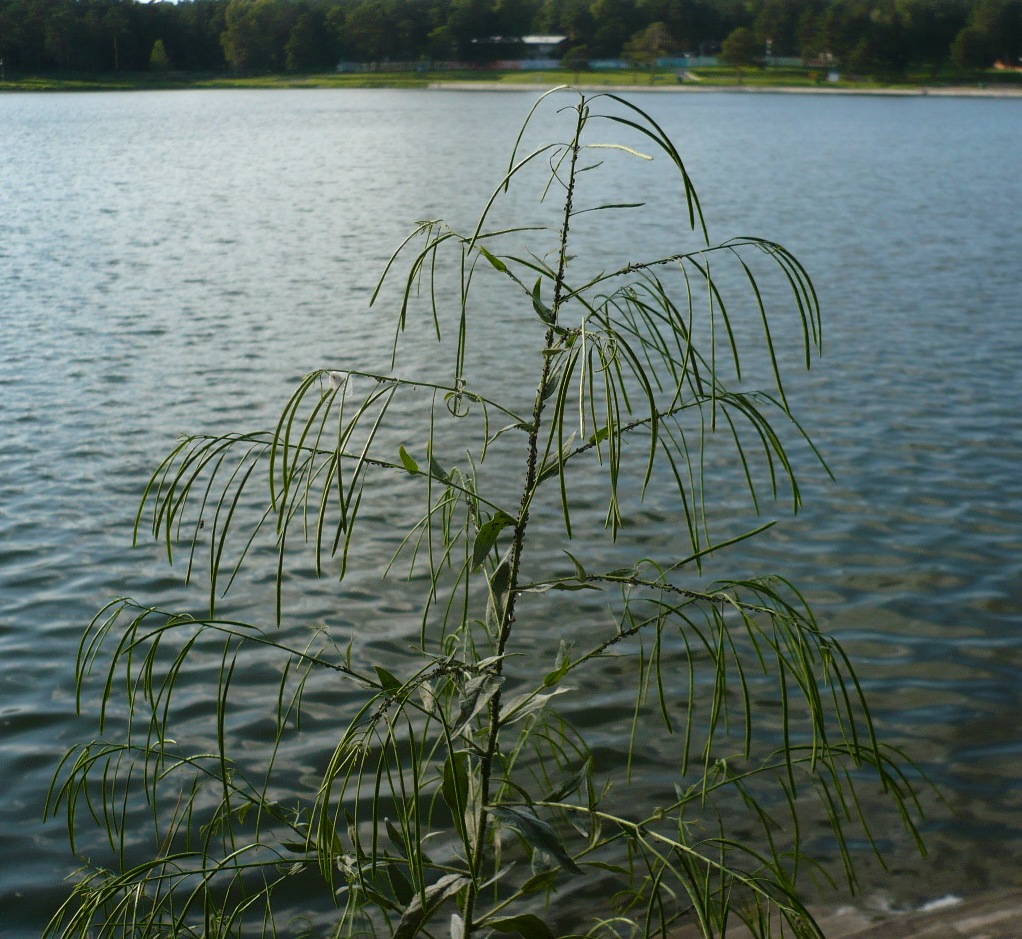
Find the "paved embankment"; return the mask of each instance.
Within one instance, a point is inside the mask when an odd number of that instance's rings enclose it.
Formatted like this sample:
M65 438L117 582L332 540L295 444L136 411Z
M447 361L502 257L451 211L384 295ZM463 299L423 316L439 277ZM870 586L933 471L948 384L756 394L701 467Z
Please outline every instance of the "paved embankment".
M1022 890L985 897L979 897L961 901L952 899L937 902L922 910L904 913L872 913L852 908L841 909L819 917L818 921L827 939L1022 939ZM745 928L727 931L729 939L750 939L750 933ZM694 939L699 933L689 927L676 933L674 939Z
M593 92L612 92L618 94L630 94L638 92L671 93L702 93L801 94L825 96L954 97L1022 98L1022 88L998 86L963 86L941 87L899 86L875 88L796 86L732 86L691 83L672 85L611 85L595 83L566 83L563 87L572 91ZM540 82L530 83L526 81L505 82L491 81L452 80L428 83L429 90L464 91L478 91L535 92L547 90L552 86Z

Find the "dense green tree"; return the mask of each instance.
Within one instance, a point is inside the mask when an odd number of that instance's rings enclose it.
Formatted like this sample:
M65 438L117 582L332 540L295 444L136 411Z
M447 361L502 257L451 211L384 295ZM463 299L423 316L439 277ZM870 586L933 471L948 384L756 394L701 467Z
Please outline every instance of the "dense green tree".
M685 51L697 47L700 37L698 27L701 15L697 10L694 0L637 0L637 9L650 23L661 22L665 27L670 37L670 46L680 51Z
M1022 0L980 0L973 8L968 24L986 39L992 49L995 58L1006 65L1018 66L1022 57Z
M450 28L445 24L432 29L427 36L426 52L428 60L435 62L445 62L454 58L457 48L457 43Z
M489 38L500 35L497 17L489 0L451 0L447 13L447 24L456 43L458 58L470 61L480 61L498 57L488 43Z
M322 28L318 29L311 14L307 11L299 14L292 28L285 46L285 63L288 71L312 71L320 65L317 51Z
M127 34L130 25L128 17L123 9L124 3L115 3L106 10L102 17L102 22L110 37L112 47L114 71L119 71L121 67L120 46L120 39Z
M389 0L394 6L396 15L392 19L393 29L399 40L399 55L403 61L415 61L423 58L432 31L443 19L434 5L426 0Z
M797 0L765 0L755 20L754 30L764 50L769 44L772 55L786 56L799 54L798 28L803 5Z
M162 39L157 39L154 43L149 60L149 69L155 71L164 71L170 68L171 62Z
M836 0L826 7L817 21L817 46L820 53L832 56L841 62L845 61L869 30L869 10L864 4L848 2L850 0Z
M807 6L800 14L796 30L797 54L806 62L814 61L820 58L826 51L820 43L819 28L818 24L821 14L819 10Z
M649 70L649 83L653 83L655 79L657 61L669 51L671 38L665 23L655 22L632 36L625 45L622 55L635 67Z
M392 42L384 6L382 0L362 0L347 11L343 21L343 31L347 48L353 50L353 59L364 62L382 62L390 57Z
M752 29L748 27L739 27L730 33L725 39L721 48L721 58L726 62L736 68L740 76L743 69L758 64L761 58L762 50L760 43Z
M614 57L620 55L625 44L643 24L634 3L627 0L592 0L590 9L595 23L595 28L590 43L595 58Z
M191 2L180 2L175 5L163 4L159 6L170 7L173 13L164 25L163 36L173 60L178 68L215 71L223 69L226 63L220 37L226 27L226 11L227 3L222 0L191 0Z
M561 59L561 66L575 72L577 77L580 72L588 69L590 61L590 56L588 47L584 44L581 44L569 47Z
M570 45L586 45L591 40L595 27L594 18L587 0L544 0L538 11L535 24L537 33L546 34L567 35Z
M885 0L873 8L870 14L870 23L866 38L869 69L869 74L884 80L895 78L902 75L908 63L905 40L903 20L895 0Z
M495 17L496 35L507 37L518 37L534 33L534 25L541 5L540 0L493 0L493 10Z
M949 58L952 44L956 36L965 25L967 18L967 9L962 0L898 0L898 9L902 22L902 36L908 61L916 64L929 66L934 69L946 63Z
M958 33L952 43L950 51L952 62L957 68L967 70L986 68L993 62L995 57L994 48L989 36L983 31L974 26L966 26Z
M62 72L145 71L155 41L161 38L174 68L195 71L319 70L332 68L339 59L367 62L461 59L480 62L522 54L512 41L530 33L565 35L570 47L585 46L591 58L618 57L632 37L657 23L664 25L671 51L711 54L721 51L721 40L744 28L754 33L756 58L764 54L768 38L774 55L800 55L809 61L824 57L867 74L895 78L909 66L936 69L951 61L964 68L988 67L996 60L1016 65L1022 52L1022 0L180 0L174 3L133 0L0 0L0 49L9 75L21 72Z
M70 6L63 5L60 9L47 18L45 30L45 47L47 55L54 61L59 69L66 70L72 67L73 61L74 36L76 32L76 19Z
M235 71L258 71L281 70L285 64L284 48L295 18L293 5L276 0L230 0L227 7L225 28L221 40L227 62Z

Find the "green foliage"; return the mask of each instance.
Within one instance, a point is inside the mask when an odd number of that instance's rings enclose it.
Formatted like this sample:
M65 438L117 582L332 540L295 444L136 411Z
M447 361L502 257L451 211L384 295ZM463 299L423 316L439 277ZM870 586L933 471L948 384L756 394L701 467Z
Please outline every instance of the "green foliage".
M154 43L149 60L149 68L153 71L165 71L169 69L171 64L170 59L162 39L157 39Z
M201 0L158 5L135 0L0 0L0 46L8 71L23 74L145 72L155 36L163 37L177 69L207 72L331 71L339 61L411 66L426 59L448 69L453 62L478 63L518 56L513 44L492 42L493 38L543 34L567 36L569 47L585 47L589 58L628 57L636 34L660 23L668 50L680 53L714 54L723 39L741 27L752 31L761 54L769 39L773 56L801 56L807 61L844 66L859 44L866 43L860 54L884 74L899 75L908 66L940 69L953 57L968 67L991 65L996 58L1011 66L1022 53L1022 7L1017 0L901 0L879 4L870 0L823 0L809 4L791 0L642 0L547 0L543 3L510 3L499 0Z
M566 69L571 70L577 73L588 70L590 61L589 49L586 45L581 44L572 46L566 51L561 60L561 66Z
M665 23L656 22L637 33L626 43L623 53L625 58L636 67L647 68L650 72L650 83L653 83L657 60L669 51L671 38Z
M683 921L714 937L740 919L765 936L778 916L792 936L820 935L798 892L806 875L838 873L854 883L860 842L874 837L857 791L882 787L914 836L913 786L876 736L859 686L839 644L821 632L798 590L778 576L703 583L702 563L767 526L713 535L712 508L743 479L751 499L801 498L792 453L814 454L787 406L782 363L813 360L822 337L817 298L802 265L780 245L750 236L711 243L697 196L676 148L650 116L617 96L576 97L559 110L562 138L527 146L535 113L565 100L547 95L528 118L505 175L470 232L423 221L390 261L373 301L394 306L396 364L405 332L436 334L429 362L449 362L450 376L324 370L305 377L270 430L186 438L151 478L140 514L172 554L183 543L191 572L206 552L210 605L201 617L117 601L99 613L83 639L78 664L80 705L91 712L98 694L100 738L69 753L53 784L51 812L66 811L74 846L91 818L108 835L110 858L87 860L77 888L48 931L65 937L299 935L293 905L308 910L310 934L341 936L651 936ZM381 661L358 626L340 643L324 629L303 633L285 596L314 572L338 575L338 610L370 588L399 601L400 643ZM636 244L644 204L598 196L600 173L656 171L656 203L675 201L677 224L659 253L623 259L591 252L611 225L616 245ZM277 622L243 623L217 613L225 591L248 566L276 578ZM532 348L531 370L507 373L501 347L473 355L479 329ZM505 200L537 184L548 213L524 228L503 220ZM582 713L609 680L629 701L574 727L561 703ZM626 536L648 505L662 515L663 535L637 553ZM308 721L334 733L326 752L297 756ZM241 703L262 705L261 734L239 731L233 719ZM645 760L670 779L640 799ZM838 870L830 872L809 855L823 833ZM203 695L184 681L195 670L208 677ZM611 735L626 754L607 758Z
M726 37L722 45L721 52L721 58L729 64L739 69L756 65L762 60L762 47L752 30L746 27L740 27Z

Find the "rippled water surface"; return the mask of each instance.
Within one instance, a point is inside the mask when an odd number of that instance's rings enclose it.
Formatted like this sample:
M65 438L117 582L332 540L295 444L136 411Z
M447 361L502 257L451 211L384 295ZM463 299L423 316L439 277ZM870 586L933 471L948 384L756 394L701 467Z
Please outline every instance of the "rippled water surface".
M190 602L178 576L147 543L132 551L130 525L148 474L183 432L263 427L302 374L323 365L384 369L389 361L392 319L367 308L377 273L415 220L442 215L467 225L499 178L531 97L521 94L373 91L195 92L0 97L0 329L0 842L0 929L6 937L36 936L66 889L62 881L74 868L61 820L42 822L44 794L66 748L95 732L90 719L76 719L72 668L83 628L106 599L126 593L161 605ZM895 846L892 875L866 879L899 903L1013 883L1022 862L1022 275L1018 249L1022 101L641 94L636 97L677 141L704 201L713 237L755 233L782 242L797 254L815 278L825 316L825 358L791 390L837 480L806 476L806 509L710 572L777 571L804 587L821 620L851 651L888 739L905 747L927 769L948 800L932 806L927 860ZM387 627L407 612L400 595L365 594L355 582L342 628L379 628L379 648L404 641ZM501 316L482 324L474 367L490 377L514 370L524 355ZM612 675L573 716L590 725L616 694ZM641 547L664 540L654 505L625 539ZM333 594L323 586L296 603L313 621L333 616ZM269 589L257 580L241 587L240 608L258 609ZM609 225L597 235L611 254L632 247ZM414 367L429 365L431 354L417 338L406 347ZM666 211L641 237L655 240L678 221ZM296 751L296 767L315 769L315 738L307 761ZM569 630L573 607L564 604L559 624ZM328 706L311 699L312 725Z

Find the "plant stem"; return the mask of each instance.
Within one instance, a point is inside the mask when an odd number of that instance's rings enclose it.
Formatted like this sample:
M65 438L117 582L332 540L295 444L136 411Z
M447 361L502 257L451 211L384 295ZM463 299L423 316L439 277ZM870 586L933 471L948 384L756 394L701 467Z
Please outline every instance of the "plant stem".
M507 599L498 624L496 653L498 657L495 668L497 675L503 671L503 656L507 648L515 618L516 592L523 553L530 505L536 491L539 438L546 398L546 388L551 375L553 355L548 354L554 349L558 336L556 329L559 310L564 301L565 274L568 257L567 247L580 142L587 111L584 103L580 101L575 131L570 148L570 159L559 244L559 254L550 321L545 332L541 374L533 407L531 427L527 443L526 476L523 486L518 523L515 527L509 557L510 572ZM473 876L468 892L464 913L464 939L470 939L475 930L474 910L478 881L482 872L487 832L487 818L486 807L489 803L493 764L498 750L501 727L501 693L499 687L490 704L490 721L485 751L480 763L480 792L473 855L469 860Z

